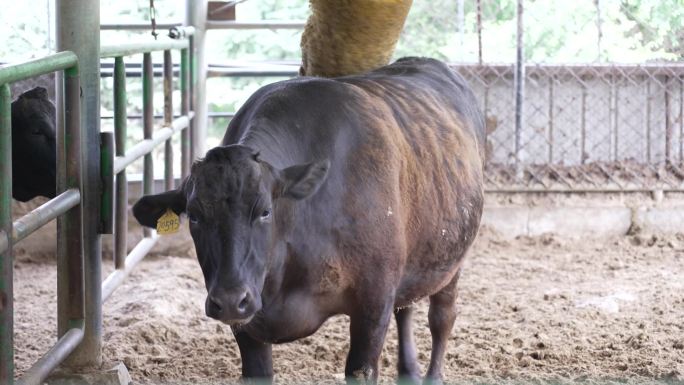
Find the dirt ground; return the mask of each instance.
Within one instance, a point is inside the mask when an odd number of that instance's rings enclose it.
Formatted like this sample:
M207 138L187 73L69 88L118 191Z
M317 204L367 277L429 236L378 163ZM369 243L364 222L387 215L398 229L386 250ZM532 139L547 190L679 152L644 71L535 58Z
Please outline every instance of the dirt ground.
M445 377L448 383L630 383L684 383L684 235L654 236L640 234L604 240L573 240L551 235L534 238L505 239L484 229L466 261L460 285L459 312L445 360ZM235 381L240 373L239 353L229 328L204 316L205 287L188 235L160 240L166 246L145 259L104 306L104 367L123 360L136 384L215 384ZM45 240L29 238L15 247L15 332L17 373L21 373L44 352L56 339L56 271L53 253L29 251L31 245ZM317 333L306 339L274 347L274 367L277 383L341 383L348 342L348 320L341 316L330 319ZM430 337L427 325L427 307L425 301L417 303L414 320L420 363L425 372L430 352ZM392 323L381 359L381 380L388 383L396 377L396 327ZM130 240L139 239L138 231L133 231Z

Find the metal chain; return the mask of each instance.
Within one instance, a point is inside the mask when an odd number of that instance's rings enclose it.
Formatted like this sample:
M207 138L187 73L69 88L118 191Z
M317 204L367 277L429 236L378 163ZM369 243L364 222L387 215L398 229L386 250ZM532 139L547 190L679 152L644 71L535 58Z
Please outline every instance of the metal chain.
M156 10L154 4L154 0L150 0L150 7L149 5L150 11L150 16L152 29L151 33L154 37L156 41L158 35L159 35L156 30Z

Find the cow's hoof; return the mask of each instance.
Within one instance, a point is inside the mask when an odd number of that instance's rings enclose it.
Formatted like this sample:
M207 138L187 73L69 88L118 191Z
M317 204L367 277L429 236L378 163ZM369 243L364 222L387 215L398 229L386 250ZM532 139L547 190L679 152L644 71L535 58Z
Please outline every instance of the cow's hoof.
M421 384L421 380L420 375L416 374L417 375L402 375L398 377L397 381L397 385L419 385Z
M351 374L346 376L346 384L375 384L376 382L374 375L374 370L369 366L365 366L353 371Z
M444 383L441 377L425 377L424 382L423 380L423 385L443 385Z

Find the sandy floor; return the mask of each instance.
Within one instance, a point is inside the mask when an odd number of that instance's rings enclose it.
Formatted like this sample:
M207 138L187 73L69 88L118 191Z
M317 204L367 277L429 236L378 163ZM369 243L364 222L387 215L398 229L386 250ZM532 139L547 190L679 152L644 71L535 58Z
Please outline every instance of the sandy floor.
M483 231L469 257L460 283L459 314L446 358L446 379L451 383L581 382L586 383L684 383L684 235L663 237L639 235L600 241L570 240L549 236L508 241ZM239 378L240 358L229 328L203 316L205 291L200 268L192 255L192 246L182 239L158 254L148 257L104 306L104 356L108 365L117 360L124 361L136 383L225 383ZM55 262L51 253L28 253L18 244L15 269L16 364L19 374L41 355L55 339ZM329 320L314 336L274 348L275 375L279 383L320 382L341 383L347 346L347 318L337 317ZM426 303L418 303L415 319L419 358L424 371L429 359L430 338L427 326ZM381 378L387 381L395 378L396 328L392 324L381 360Z

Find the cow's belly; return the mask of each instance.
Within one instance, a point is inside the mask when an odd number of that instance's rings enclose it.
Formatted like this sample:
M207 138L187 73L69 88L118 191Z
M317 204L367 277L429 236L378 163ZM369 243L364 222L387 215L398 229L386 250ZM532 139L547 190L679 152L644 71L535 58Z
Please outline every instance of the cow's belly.
M421 299L436 293L449 284L460 268L462 259L458 262L454 263L444 270L435 270L415 272L411 272L403 277L397 290L395 300L395 307L399 308L411 305Z
M283 343L306 337L316 332L323 323L331 314L318 305L315 297L301 290L286 294L271 302L260 311L249 324L244 326L244 330L252 337L263 342L272 343Z
M395 306L400 307L406 306L420 299L436 293L449 284L460 268L467 252L474 240L479 224L481 210L471 217L464 221L457 219L440 223L430 227L430 228L411 250L407 256L401 279L397 288Z

